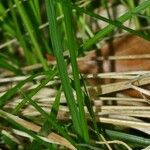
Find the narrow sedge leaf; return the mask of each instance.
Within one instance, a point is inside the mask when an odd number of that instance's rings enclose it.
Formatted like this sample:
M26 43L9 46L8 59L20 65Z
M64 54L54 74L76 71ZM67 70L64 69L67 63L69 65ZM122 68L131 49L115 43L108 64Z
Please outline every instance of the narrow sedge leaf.
M35 17L36 17L36 19L40 25L41 21L41 18L39 6L40 1L34 0L30 1L29 2L29 3L31 7Z
M112 20L99 15L100 14L95 14L94 12L90 12L89 10L82 8L79 7L75 5L72 5L72 8L76 10L81 13L84 13L96 19L98 19L108 23L111 25L115 25L114 26L122 29L129 32L129 33L137 35L146 39L149 39L149 35L144 34L143 32L134 30L123 25L123 23L117 20Z
M46 79L42 81L40 85L39 85L35 88L29 93L29 97L31 98L45 86L49 81L53 79L53 77L57 74L57 70L53 70L55 71L52 71L48 74ZM24 99L14 108L12 113L15 114L17 114L22 107L26 104L27 100L25 99Z
M148 138L146 138L139 136L134 135L121 132L110 130L105 130L106 133L111 139L127 141L134 144L143 146L147 146L150 145L150 139Z
M28 101L37 111L41 113L41 115L45 117L49 122L50 124L54 129L55 130L64 136L64 138L65 138L69 141L74 145L75 145L74 141L72 139L66 132L67 131L63 131L65 130L55 122L54 123L53 118L50 118L49 114L46 112L34 101L26 94L22 93L24 92L20 90L20 91L22 95L23 97L24 95L24 98L28 100Z
M0 108L1 108L10 100L12 96L16 94L18 91L19 88L20 90L23 86L24 85L29 81L30 81L36 77L37 76L41 74L34 74L36 75L32 75L26 79L20 82L15 86L10 89L4 94L0 97Z
M18 22L15 10L13 7L13 5L12 1L8 1L10 10L11 12L12 18L15 25L16 37L20 44L20 47L21 45L24 51L25 57L27 61L28 64L32 64L34 61L33 62L34 57L33 56L28 48L28 47L25 41L21 31L20 28L20 26Z
M62 86L65 94L68 106L69 107L72 119L75 131L79 134L78 135L82 132L80 124L79 113L78 108L77 110L77 105L76 105L73 93L72 88L70 84L69 77L68 78L67 68L63 55L63 49L62 45L58 28L56 13L56 1L54 0L45 0L46 4L46 10L47 10L49 26L51 39L53 49L57 62L59 73L60 78L62 82Z
M60 100L61 95L62 91L62 86L61 86L57 93L55 100L52 106L50 114L50 119L51 117L53 121L54 119L54 122L57 122L57 115L59 110ZM44 124L41 129L40 134L48 135L49 131L50 133L51 127L52 126L50 126L48 121L46 120Z
M116 28L115 27L114 25L109 25L107 26L101 30L92 38L88 40L82 45L82 49L84 50L90 48L93 44L97 44L95 43L103 39L104 37L105 36ZM132 14L136 14L145 9L149 7L150 7L150 1L148 0L146 1L145 1L138 5L138 6L134 8L130 11L124 14L117 19L117 21L121 22L122 23L123 23L129 19L134 15ZM149 39L150 41L150 38L148 38Z
M39 44L38 43L35 35L36 35L34 31L34 30L31 20L30 21L29 17L26 12L22 4L22 3L19 2L19 0L15 0L15 3L17 7L22 20L23 20L25 26L28 32L30 37L35 49L35 53L36 53L38 58L41 62L43 66L44 69L47 70L48 70L48 66L46 62L46 61L42 55Z
M89 141L88 128L85 114L84 109L84 99L83 94L81 88L79 76L79 72L76 57L77 49L77 45L75 39L72 22L72 15L71 4L70 0L62 0L62 6L64 14L65 27L66 31L67 39L68 48L69 48L71 64L72 68L74 81L75 87L77 97L78 107L79 105L80 124L82 128L82 132L80 133L80 137L81 137L87 142Z

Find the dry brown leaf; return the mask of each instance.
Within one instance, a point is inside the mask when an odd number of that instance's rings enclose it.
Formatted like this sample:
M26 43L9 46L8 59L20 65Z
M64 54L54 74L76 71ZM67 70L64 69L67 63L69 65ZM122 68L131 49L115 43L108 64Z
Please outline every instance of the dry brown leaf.
M17 116L15 116L9 113L2 110L0 110L0 116L4 118L9 118L18 123L26 128L35 132L39 132L41 128L41 127L35 124L20 118ZM59 143L59 144L64 146L72 150L76 150L76 149L69 141L57 134L52 132L53 133L51 133L46 137L48 141L49 140L51 142L55 142Z

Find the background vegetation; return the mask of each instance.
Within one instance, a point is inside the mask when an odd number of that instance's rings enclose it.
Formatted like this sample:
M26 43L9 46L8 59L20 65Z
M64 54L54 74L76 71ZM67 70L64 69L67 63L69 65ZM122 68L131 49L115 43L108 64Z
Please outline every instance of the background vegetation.
M87 51L99 49L102 41L128 32L149 40L150 4L149 0L138 1L130 0L103 0L99 1L93 0L39 0L0 0L0 69L1 75L0 83L1 87L0 90L1 94L0 99L0 149L51 149L105 149L141 149L150 145L150 140L147 134L134 130L130 130L121 126L112 125L98 121L96 117L95 111L83 80L83 76L79 72L77 62L77 58L85 55ZM126 11L122 14L112 15L111 11L116 9L120 5L125 7L128 11ZM101 16L100 10L106 11L106 16ZM132 22L131 26L126 26L125 21ZM103 21L106 25L101 24ZM69 64L71 69L68 69Z

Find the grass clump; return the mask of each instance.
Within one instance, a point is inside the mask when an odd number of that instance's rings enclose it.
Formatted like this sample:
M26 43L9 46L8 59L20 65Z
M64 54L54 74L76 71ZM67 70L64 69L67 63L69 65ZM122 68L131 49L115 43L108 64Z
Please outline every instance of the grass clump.
M142 120L139 116L121 114L120 117L126 118L119 123L119 114L111 118L111 114L108 108L107 113L101 112L108 107L119 110L127 107L122 106L108 105L96 105L97 98L101 99L101 103L107 99L110 101L123 101L128 98L109 97L101 97L105 94L110 94L108 89L112 85L104 85L97 90L98 94L91 96L89 90L94 91L96 87L89 87L84 79L84 75L80 73L78 60L92 50L99 50L103 41L127 32L141 37L147 40L150 39L148 28L149 20L149 13L150 1L146 0L140 3L133 0L108 1L94 2L90 0L80 0L76 1L66 0L47 0L43 1L31 0L24 1L22 0L0 1L0 50L0 69L1 73L0 82L0 90L1 94L0 99L0 115L1 123L0 142L0 148L15 149L86 149L135 149L144 148L150 144L147 130L143 130L149 125L148 118ZM120 6L126 9L122 14L112 14L112 10ZM149 76L139 79L140 85L149 84ZM134 77L138 73L132 74L128 73L128 78ZM119 84L116 84L113 90L118 91ZM114 75L108 73L104 78L111 77ZM132 26L124 24L128 21L132 22ZM106 16L100 14L102 10L106 13ZM129 84L125 87L120 85L120 88L129 88ZM134 101L143 102L140 98ZM101 22L108 23L104 27ZM134 110L140 110L135 106ZM123 86L127 82L122 82ZM100 76L103 78L103 72ZM147 83L144 82L146 77Z

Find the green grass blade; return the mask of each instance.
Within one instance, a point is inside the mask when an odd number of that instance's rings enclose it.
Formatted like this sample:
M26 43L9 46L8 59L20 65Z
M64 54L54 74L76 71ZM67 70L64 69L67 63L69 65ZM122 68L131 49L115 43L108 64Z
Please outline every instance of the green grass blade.
M5 33L7 34L5 35L11 37L16 36L14 29L14 25L12 21L12 19L11 21L9 17L8 16L5 20L5 22L0 23L1 27L3 30L3 31L7 31Z
M33 132L22 125L18 123L18 122L13 119L15 117L13 115L6 112L2 110L0 110L0 117L1 117L7 120L7 122L15 128L19 129L19 130L23 131L28 134L32 137L38 142L47 147L49 147L49 143L46 142L39 137Z
M45 86L49 81L53 79L53 77L57 74L57 70L53 70L55 71L48 72L50 73L48 74L46 79L41 82L40 85L39 85L35 88L28 94L30 98L31 98L44 87L45 87ZM25 99L24 99L14 108L12 113L15 114L17 114L22 107L26 104L27 100Z
M73 74L73 76L75 87L79 109L80 120L80 124L82 128L82 133L80 135L87 143L89 140L88 130L87 123L84 110L84 99L83 94L81 88L79 76L79 72L77 64L76 56L77 50L77 45L74 36L73 26L72 21L72 13L70 0L62 0L62 6L64 14L65 27L66 31L67 38L67 42L69 50L71 63Z
M13 56L15 55L8 53L4 54L2 51L0 54L0 58L6 60L4 61L8 60L7 61L9 60L9 64L13 65L12 64L14 65L12 66L14 66L20 70L19 67L20 67L20 63L19 60L15 59L17 58Z
M57 122L57 116L59 109L60 102L60 98L62 91L62 86L61 86L57 93L56 97L51 109L50 116L51 119L55 121L53 122ZM40 134L41 134L44 135L42 134L46 135L50 132L51 128L51 126L49 126L49 122L46 120L44 124L41 129Z
M35 62L35 60L33 59L35 59L32 54L28 48L28 47L25 41L20 29L21 29L20 25L19 25L15 11L13 7L12 1L8 1L9 3L10 13L11 11L13 21L15 25L16 37L20 44L24 50L25 57L27 61L28 64L31 64Z
M40 60L42 64L44 69L47 70L48 70L48 67L46 62L43 56L42 55L39 44L38 43L35 35L36 35L34 32L33 26L29 18L29 17L25 11L24 7L23 7L22 3L19 2L19 0L15 0L15 3L18 9L20 15L27 30L34 46L35 50L35 55L36 53L39 60Z
M17 149L18 144L17 144L13 138L13 136L7 132L5 131L4 133L4 129L2 133L1 131L2 137L1 138L7 146L11 149Z
M18 89L22 89L20 88L27 83L27 82L32 80L37 76L41 74L34 74L36 75L32 75L26 79L20 82L15 86L10 89L4 94L0 97L0 108L2 108L10 99L10 98L18 92Z
M57 122L57 115L59 110L60 98L62 91L62 86L61 86L57 93L56 97L51 109L50 116L49 117L55 122ZM51 129L54 127L50 126L50 125L48 120L46 120L41 128L40 132L39 130L39 135L47 136L51 131ZM52 144L50 147L50 149L54 150L57 149L53 147L55 146L55 147L57 146ZM32 144L32 145L34 149L35 144L36 146L37 144L35 140Z
M146 39L149 39L149 35L144 34L143 32L134 30L125 26L120 22L117 20L112 20L99 15L94 13L82 8L75 6L77 5L72 5L73 8L81 13L84 13L96 19L99 19L110 24L122 29L129 32L129 33L137 35L142 37Z
M4 7L3 3L0 3L0 19L2 22L6 14L5 11L6 11Z
M0 67L6 69L10 70L11 71L16 74L22 74L22 71L18 68L17 68L11 64L9 63L11 62L7 62L5 59L1 58L0 59Z
M75 145L74 141L72 139L66 132L67 131L63 131L65 130L55 122L54 122L52 118L50 118L49 114L43 110L40 106L39 107L37 103L36 105L36 102L32 100L29 96L25 94L20 90L21 93L24 98L28 100L28 101L37 111L41 113L41 115L45 117L49 122L49 126L50 125L58 132L64 136L64 138L65 138L70 141L73 145Z
M128 5L130 9L136 8L135 7L135 1L133 0L127 0ZM134 16L133 18L134 20L136 29L140 29L140 24L137 16Z
M141 136L138 136L134 135L121 132L110 130L105 130L107 135L112 139L114 139L126 141L130 142L136 145L146 146L150 145L150 139L149 138L145 138Z
M31 7L35 17L36 17L37 22L40 24L41 22L40 7L39 5L40 1L34 0L30 1L32 0L30 0L29 3Z
M79 113L75 101L71 85L70 86L69 76L68 78L67 68L63 55L63 49L59 33L58 28L56 13L55 14L56 3L55 5L56 1L54 0L45 0L46 4L46 6L48 17L50 32L51 39L54 53L56 58L59 72L59 75L62 82L62 86L65 94L68 106L70 110L71 115L74 127L75 130L78 135L80 135L81 131L79 116Z
M113 30L117 27L113 25L109 25L107 26L101 30L92 38L88 40L82 45L82 49L85 49L83 50L90 48L92 45L101 40L105 37L104 36L113 31ZM129 19L134 15L149 7L150 5L150 1L148 0L146 1L145 1L140 4L136 7L134 8L130 11L124 14L117 19L117 21L121 22L122 23L123 23ZM150 38L148 37L146 38L150 40Z

